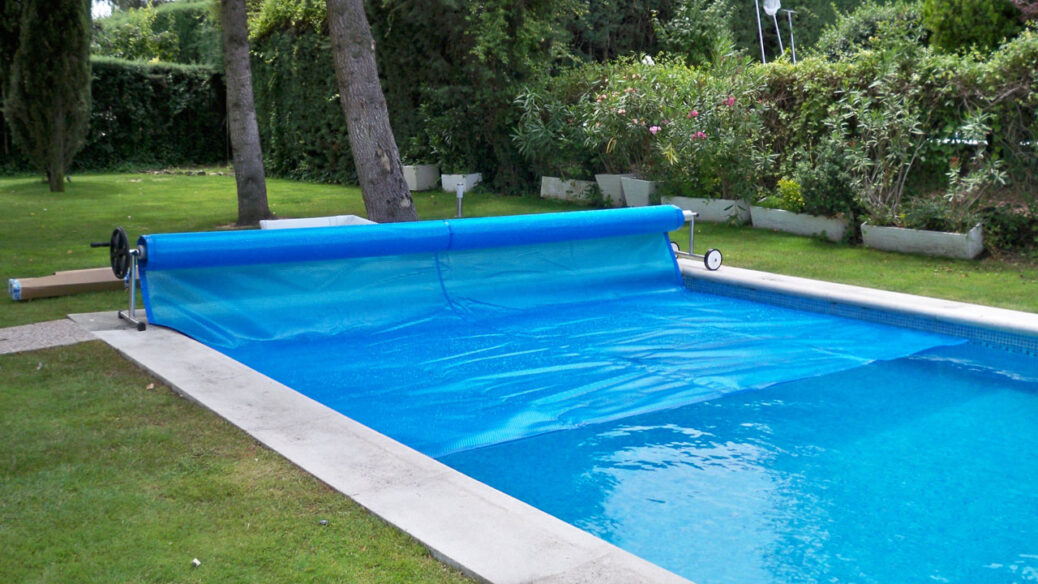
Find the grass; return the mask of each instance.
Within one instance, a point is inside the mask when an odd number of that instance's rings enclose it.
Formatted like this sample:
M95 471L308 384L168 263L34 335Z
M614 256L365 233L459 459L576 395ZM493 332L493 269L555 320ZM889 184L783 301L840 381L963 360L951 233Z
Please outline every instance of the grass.
M383 522L207 410L185 400L99 342L0 357L0 443L0 550L0 582L133 582L427 582L458 583L467 579L435 560L413 539Z
M236 219L234 177L139 174L99 174L75 177L64 194L52 194L37 177L0 178L0 278L41 276L60 270L105 266L108 262L106 250L87 247L90 241L106 241L113 227L120 224L131 234L227 229ZM736 266L1028 311L1038 313L1038 267L1034 263L1002 261L990 258L972 262L883 252L750 228L699 223L697 227L697 250L715 246L724 252L726 265ZM310 184L272 179L267 182L272 211L285 218L343 214L365 214L359 190L354 187ZM9 301L0 314L0 327L60 318L69 313L116 309L125 303L123 292L108 292L16 303ZM471 216L546 212L576 209L577 205L528 197L501 197L486 193L465 195L465 214ZM422 219L452 217L456 209L453 193L428 192L415 194L416 207ZM687 243L687 229L672 234L675 241Z

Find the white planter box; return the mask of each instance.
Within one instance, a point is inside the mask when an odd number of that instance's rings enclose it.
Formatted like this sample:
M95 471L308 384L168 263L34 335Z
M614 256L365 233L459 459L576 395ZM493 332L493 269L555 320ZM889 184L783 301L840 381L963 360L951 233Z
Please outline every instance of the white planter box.
M546 177L542 177L540 195L544 198L550 198L571 201L586 201L590 199L591 195L591 190L594 183L590 181L574 180L565 180L555 177Z
M826 217L792 212L784 210L755 206L751 206L750 211L753 227L809 236L822 236L831 241L838 242L843 240L848 224L846 219Z
M481 173L472 173L470 174L445 174L441 175L442 189L446 192L454 193L459 183L464 185L463 192L468 192L482 181L482 177Z
M650 201L650 196L656 191L656 182L638 179L627 176L621 176L621 182L626 206L633 207L648 206Z
M615 207L622 207L626 205L626 201L622 181L622 177L633 178L632 174L595 174L596 183L603 195L604 201L608 206Z
M435 188L439 179L439 170L438 165L404 165L403 172L410 191L423 191Z
M750 212L749 205L741 200L714 199L681 197L667 197L663 200L663 204L672 204L684 209L698 213L697 221L724 223L734 220L739 223L746 223L750 221Z
M864 245L871 248L892 251L965 259L975 259L983 250L983 233L982 226L978 224L966 233L942 232L870 225L864 222L861 226Z

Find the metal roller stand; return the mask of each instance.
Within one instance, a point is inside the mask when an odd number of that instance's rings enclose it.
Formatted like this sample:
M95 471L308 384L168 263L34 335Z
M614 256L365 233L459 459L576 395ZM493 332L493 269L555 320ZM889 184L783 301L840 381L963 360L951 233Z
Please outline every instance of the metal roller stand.
M136 317L136 296L139 262L145 252L141 245L130 250L128 236L122 227L115 227L108 242L90 243L91 247L109 247L111 268L116 277L125 280L129 275L129 280L126 285L129 297L127 310L118 312L118 317L127 321L134 325L138 331L146 330L147 323Z
M721 252L714 248L709 249L705 254L692 254L694 237L694 221L698 213L686 210L683 213L685 219L689 224L689 237L688 252L681 251L677 243L672 243L676 257L702 260L706 268L711 271L717 270L723 264L723 256Z

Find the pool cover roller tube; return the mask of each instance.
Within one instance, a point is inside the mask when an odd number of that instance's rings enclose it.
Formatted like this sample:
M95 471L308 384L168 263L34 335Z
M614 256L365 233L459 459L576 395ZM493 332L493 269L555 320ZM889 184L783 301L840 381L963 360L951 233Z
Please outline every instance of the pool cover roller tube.
M681 210L672 206L290 230L143 235L142 289L149 322L174 328L357 420L430 455L437 456L539 434L671 408L732 393L848 369L879 359L892 359L958 340L946 337L692 292L683 286L667 233L685 223Z

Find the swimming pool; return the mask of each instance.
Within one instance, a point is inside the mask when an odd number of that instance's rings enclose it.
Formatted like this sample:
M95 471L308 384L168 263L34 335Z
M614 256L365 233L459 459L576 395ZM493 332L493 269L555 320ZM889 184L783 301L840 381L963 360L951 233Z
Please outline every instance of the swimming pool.
M412 311L429 309L419 301L403 306L406 318L365 313L362 335L341 337L323 350L321 337L293 335L256 340L247 337L273 330L255 321L223 351L259 366L299 389L301 379L328 380L326 365L347 364L336 373L337 384L362 392L361 411L346 413L431 453L489 483L520 494L537 484L573 483L567 476L599 475L603 489L597 494L581 488L571 494L522 495L575 523L701 582L766 573L747 569L731 572L751 559L702 545L698 556L681 547L705 536L687 529L687 524L730 526L738 521L709 516L709 509L692 509L703 521L683 520L667 528L678 547L652 555L659 532L653 520L648 530L627 519L628 510L639 500L650 509L662 505L672 517L677 496L643 497L648 490L662 494L687 478L648 489L623 473L630 467L656 468L679 469L703 453L704 437L703 410L782 392L806 380L842 380L854 372L917 354L961 350L963 340L782 309L698 293L692 303L674 276L673 259L667 254L668 269L642 274L645 256L657 258L661 239L621 233L624 245L608 257L628 268L622 277L565 264L554 241L524 244L522 262L506 266L475 253L456 253L435 263L437 281L424 279L426 260L410 257L403 276L382 274L377 262L359 261L360 282L393 281L414 292L445 291L466 301L451 304L449 312L415 317ZM443 284L444 267L461 273L474 267L485 284L487 273L502 275L495 283L520 280L525 286L520 297L484 310L487 300L453 281ZM718 540L748 551L797 534L750 528L734 535L714 532ZM606 456L608 448L592 449L592 456L570 466L543 461L543 452L582 453L580 445L588 441L621 444ZM535 466L502 465L517 472L479 476L479 470L499 467L486 459L496 453L505 460L533 460ZM593 239L588 244L564 243L567 256L578 262L604 250ZM536 260L564 270L563 284L540 285L544 270L529 268ZM206 301L198 287L218 273L209 272L180 286L194 298L193 312ZM236 276L256 283L251 292L271 285L267 268L255 267ZM580 285L580 302L556 302L548 315L543 301ZM631 437L653 452L649 458L608 461L632 450ZM794 561L801 549L771 545L769 555ZM318 267L312 264L274 281L289 286ZM716 439L750 448L759 439L738 433ZM728 470L725 492L738 494L745 479ZM720 426L778 425L775 418L742 422L716 420ZM782 470L763 466L747 474L782 481ZM425 443L404 434L417 426L433 430ZM582 512L608 498L611 511L599 516ZM419 399L432 396L433 409L405 411ZM704 558L727 557L717 575ZM671 560L676 556L695 559L691 572ZM248 295L243 301L265 303L268 293ZM689 341L689 325L709 332ZM457 408L478 414L469 422L456 415ZM475 380L467 396L456 379ZM659 452L658 444L684 444L672 452ZM393 387L408 389L403 409ZM259 343L276 349L265 356L252 345ZM649 533L648 543L636 543L638 531ZM563 511L551 508L551 500L566 501ZM518 405L518 413L499 407L500 403ZM802 343L805 329L815 331L809 342ZM603 322L619 332L603 335ZM309 282L297 290L322 290ZM473 431L473 422L485 422L483 431ZM794 517L809 517L807 510L789 513ZM741 464L753 457L729 456ZM661 422L671 414L682 416L675 421ZM1026 558L1013 565L1026 571ZM822 436L818 442L845 440ZM745 534L760 536L755 545Z

